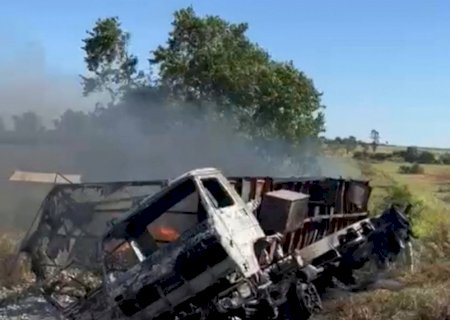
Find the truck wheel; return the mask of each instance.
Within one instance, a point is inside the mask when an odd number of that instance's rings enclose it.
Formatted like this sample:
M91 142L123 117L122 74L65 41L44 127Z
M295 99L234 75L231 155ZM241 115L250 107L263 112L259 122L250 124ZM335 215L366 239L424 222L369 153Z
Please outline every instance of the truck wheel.
M296 287L296 291L297 295L302 311L306 314L312 315L313 314L322 311L322 302L319 294L314 284L310 283L304 284L306 283L297 282Z
M321 299L315 286L311 283L305 283L298 281L289 289L287 296L287 302L280 306L280 315L277 320L305 320L310 318L314 314L322 310L322 304Z

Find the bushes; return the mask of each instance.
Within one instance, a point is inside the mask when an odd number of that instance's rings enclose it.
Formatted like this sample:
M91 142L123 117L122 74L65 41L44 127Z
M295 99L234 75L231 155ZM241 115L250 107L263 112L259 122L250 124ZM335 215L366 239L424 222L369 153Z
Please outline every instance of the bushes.
M358 160L362 160L367 158L368 154L365 152L359 151L357 151L353 153L353 158Z
M362 151L355 151L352 157L358 160L368 159L376 161L384 161L393 160L395 154L391 153L381 152L370 153Z
M403 155L403 157L404 161L412 163L428 164L432 164L437 162L436 159L435 154L429 151L419 151L417 147L408 147L404 153L399 153Z
M404 162L424 164L436 164L434 163L450 164L450 153L443 154L438 158L433 152L427 151L421 151L416 147L409 147L405 150L396 150L392 152L378 152L374 153L364 152L358 151L354 152L353 157L358 160L368 159L378 161L391 161Z
M387 153L378 152L370 154L370 158L373 160L380 161L386 161L391 159L392 157L392 153Z
M442 164L450 165L450 153L445 153L440 156L440 159L439 159Z
M416 163L415 164L408 166L410 165L401 165L399 168L398 172L402 174L424 174L425 172L424 167Z
M423 164L432 164L436 163L436 159L435 155L431 152L427 151L424 151L420 153L417 159L417 162Z
M401 207L411 204L412 208L408 215L414 225L416 219L420 219L419 218L424 208L424 204L421 200L414 196L406 185L400 185L396 184L391 186L386 189L386 194L381 200L378 206L378 210L384 210L387 206L391 205L395 205Z

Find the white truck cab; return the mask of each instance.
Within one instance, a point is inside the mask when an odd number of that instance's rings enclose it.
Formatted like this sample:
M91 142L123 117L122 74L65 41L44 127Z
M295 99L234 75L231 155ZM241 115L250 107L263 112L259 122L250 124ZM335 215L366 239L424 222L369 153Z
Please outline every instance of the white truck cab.
M259 273L260 267L255 254L254 246L257 240L266 237L255 216L220 171L213 168L205 168L191 171L170 182L168 187L146 199L124 219L115 223L103 238L102 244L105 280L112 303L116 303L125 315L131 317L143 314L153 317L165 312L207 289L223 278L247 279ZM155 295L153 301L140 301L150 295L150 291Z

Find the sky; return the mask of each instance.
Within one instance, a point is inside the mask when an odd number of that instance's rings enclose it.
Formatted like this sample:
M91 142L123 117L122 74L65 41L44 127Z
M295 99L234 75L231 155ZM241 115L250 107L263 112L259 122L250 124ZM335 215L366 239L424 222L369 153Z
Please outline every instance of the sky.
M190 0L85 0L63 1L3 0L0 12L0 73L0 97L11 95L12 85L1 85L14 77L14 69L21 70L21 74L28 74L31 69L49 79L50 85L41 87L38 91L52 91L54 104L59 106L66 103L68 107L89 108L92 104L82 100L77 76L84 72L82 40L98 18L118 16L125 30L132 34L130 51L139 57L144 69L151 50L167 40L174 11L191 5L199 15L214 14L232 22L247 22L249 26L248 37L264 48L277 60L292 60L296 66L314 80L315 85L323 94L328 137L353 135L367 141L372 129L378 130L382 140L392 144L443 147L450 147L450 1L386 0L371 1L303 0L270 1L266 0ZM64 82L70 89L62 88ZM47 99L42 100L42 108Z

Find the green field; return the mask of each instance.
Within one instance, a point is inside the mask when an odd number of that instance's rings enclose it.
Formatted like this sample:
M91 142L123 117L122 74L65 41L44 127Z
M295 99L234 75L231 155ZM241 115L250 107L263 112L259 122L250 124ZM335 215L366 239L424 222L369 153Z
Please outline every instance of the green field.
M416 271L412 273L408 272L401 272L396 278L402 285L402 289L395 291L388 289L379 289L354 295L350 298L342 298L327 304L327 310L321 319L360 320L378 319L423 320L437 320L450 319L450 186L450 166L433 164L423 165L424 174L399 174L399 167L406 163L392 162L356 161L345 155L348 162L358 165L364 177L370 180L373 190L370 206L372 210L380 209L379 205L394 188L406 188L415 200L419 201L422 208L419 215L415 217L413 225L421 238L415 240L416 252ZM377 152L390 152L403 149L400 147L383 147ZM436 153L442 153L450 151L443 149L427 149Z
M401 174L398 172L400 165L406 165L406 163L388 162L383 162L377 163L370 164L377 170L383 173L385 177L393 180L400 184L407 185L410 190L416 195L437 203L442 202L442 204L450 205L450 166L446 165L439 165L431 164L421 165L424 169L424 174Z

